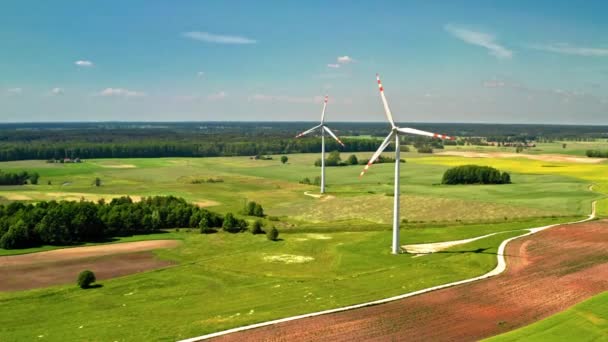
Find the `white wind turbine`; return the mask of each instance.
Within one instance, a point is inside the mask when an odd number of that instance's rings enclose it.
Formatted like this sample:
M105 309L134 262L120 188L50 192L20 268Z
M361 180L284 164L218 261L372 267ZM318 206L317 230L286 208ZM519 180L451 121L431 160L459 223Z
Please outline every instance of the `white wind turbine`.
M386 116L391 125L391 131L370 159L360 174L361 178L369 168L378 158L384 150L390 143L392 138L395 138L395 164L394 187L394 200L393 229L392 254L399 254L399 198L400 190L399 186L400 168L400 140L399 136L402 134L411 134L452 140L455 138L445 135L437 134L411 128L402 128L396 126L385 96L383 87L379 75L377 74L377 81Z
M325 112L328 100L328 96L326 94L324 101L320 125L318 125L312 128L297 135L296 138L298 138L315 131L315 130L320 129L321 133L322 144L321 151L321 181L320 192L321 194L325 193L325 132L326 132L337 141L340 145L345 146L339 138L324 124Z

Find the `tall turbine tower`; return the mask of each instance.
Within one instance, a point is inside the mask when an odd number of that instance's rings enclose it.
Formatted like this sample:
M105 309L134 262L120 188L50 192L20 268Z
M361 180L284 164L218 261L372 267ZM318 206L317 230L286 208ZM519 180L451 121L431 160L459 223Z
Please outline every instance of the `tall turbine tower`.
M399 254L399 223L399 198L400 190L399 186L400 168L400 140L399 138L401 134L411 134L452 140L455 138L445 135L437 134L411 128L405 128L397 127L394 122L393 117L387 102L379 75L377 74L377 81L386 116L391 126L391 131L371 158L360 174L361 178L369 168L378 158L384 150L390 143L393 138L395 143L395 164L394 187L394 200L393 229L392 252L394 254Z
M320 193L323 194L325 193L325 132L326 132L337 141L340 145L345 146L339 138L324 124L325 112L328 100L328 96L326 94L324 101L322 112L320 125L314 127L297 135L296 138L301 137L315 131L315 130L320 129L321 133L322 144L321 151L321 180Z

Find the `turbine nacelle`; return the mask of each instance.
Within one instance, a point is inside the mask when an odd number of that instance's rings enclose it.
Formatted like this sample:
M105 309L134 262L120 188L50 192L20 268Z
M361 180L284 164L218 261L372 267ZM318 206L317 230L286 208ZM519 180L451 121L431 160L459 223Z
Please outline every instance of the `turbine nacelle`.
M424 136L446 140L455 140L451 136L440 134L425 131L407 127L403 128L396 126L389 106L384 93L384 88L378 74L376 76L381 98L387 119L391 125L391 130L389 134L385 139L364 168L360 174L360 178L365 174L371 165L375 162L390 143L393 137L404 134L408 134Z

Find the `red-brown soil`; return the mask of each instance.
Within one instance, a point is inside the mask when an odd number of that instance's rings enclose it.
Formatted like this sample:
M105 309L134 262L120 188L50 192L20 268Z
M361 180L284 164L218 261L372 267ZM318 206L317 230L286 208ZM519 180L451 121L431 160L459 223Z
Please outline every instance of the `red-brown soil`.
M131 274L172 265L172 262L157 259L150 249L168 248L177 246L180 242L173 240L155 240L153 241L145 241L94 246L69 248L22 255L0 257L0 291L14 291L45 287L55 285L75 283L77 276L82 270L89 269L95 273L97 280L102 280Z
M276 341L367 341L371 340L442 341L474 341L518 328L547 317L608 289L608 221L596 221L588 223L560 226L511 242L507 247L507 270L499 276L477 282L441 290L380 305L293 321L222 336L216 340L241 341L271 340Z

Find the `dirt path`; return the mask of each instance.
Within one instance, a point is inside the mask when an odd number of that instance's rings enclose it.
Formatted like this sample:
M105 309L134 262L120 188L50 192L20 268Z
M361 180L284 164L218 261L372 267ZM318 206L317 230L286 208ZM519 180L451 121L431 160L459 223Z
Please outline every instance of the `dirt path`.
M596 294L608 290L608 254L605 247L608 243L608 221L594 221L579 224L558 226L511 242L506 249L508 268L504 273L490 279L449 288L374 306L277 324L221 336L217 340L248 340L303 341L328 340L347 341L356 340L473 341L518 328L554 314Z
M305 194L304 195L315 198L320 199L323 201L330 200L336 197L332 195L322 194L313 194L307 191L303 193Z
M152 240L127 243L122 243L94 246L68 248L29 254L0 257L0 291L14 291L45 287L54 285L74 283L79 272L86 269L90 269L95 273L98 280L103 280L167 266L174 263L157 259L154 254L150 251L154 249L177 247L181 241L173 240Z
M437 155L442 155L457 156L473 158L523 158L551 162L569 162L591 164L598 164L606 160L602 158L589 158L555 154L534 154L499 152L481 152L459 151L445 151L443 152L434 153Z
M501 232L491 233L485 235L467 239L451 241L420 244L405 245L401 246L402 249L411 254L417 254L422 255L439 252L440 251L456 246L469 243L495 235L505 233L510 231L503 231Z

